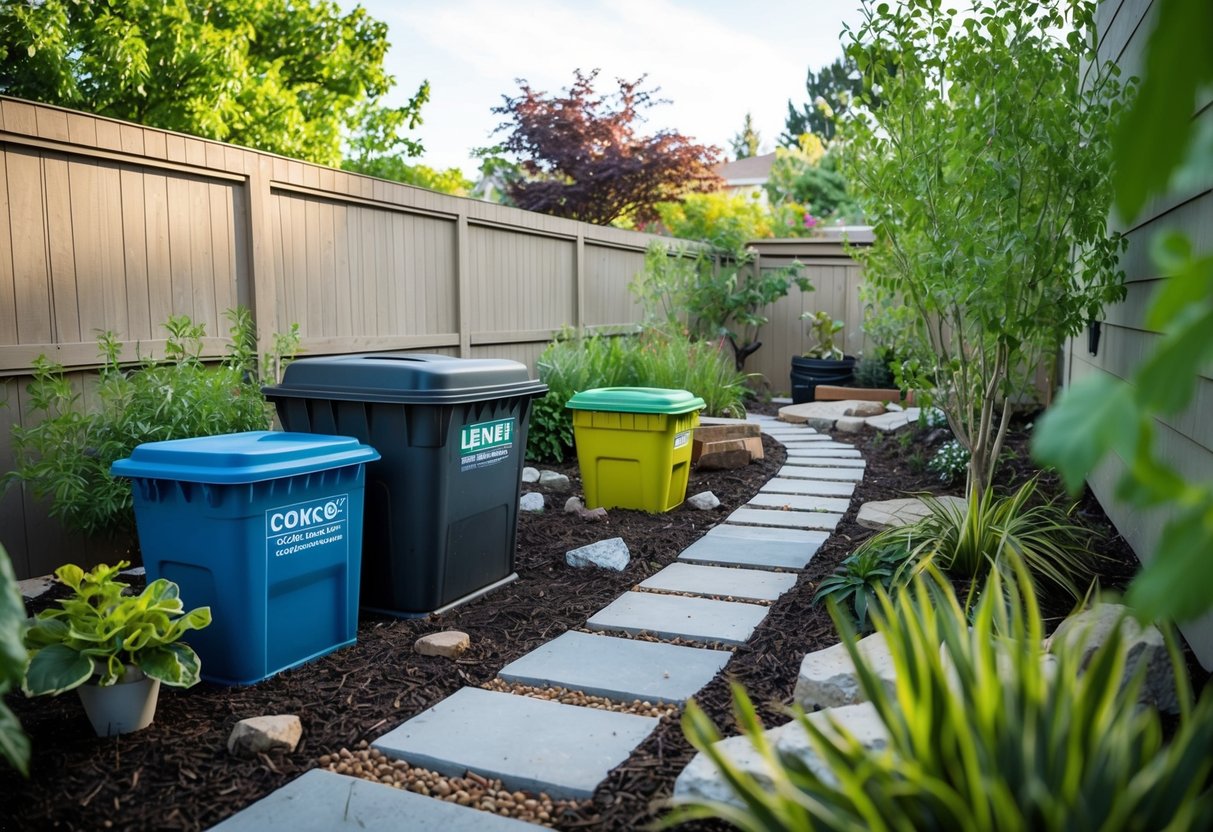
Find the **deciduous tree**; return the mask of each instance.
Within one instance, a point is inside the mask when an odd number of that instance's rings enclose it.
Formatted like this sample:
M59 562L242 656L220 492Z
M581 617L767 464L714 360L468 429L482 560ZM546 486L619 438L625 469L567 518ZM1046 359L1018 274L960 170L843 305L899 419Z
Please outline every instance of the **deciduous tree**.
M419 110L430 95L425 82L405 106L382 107L381 100L395 82L383 69L388 27L358 7L345 14L329 0L184 0L109 2L82 0L6 1L0 5L0 93L55 104L336 166L341 161L342 132L366 134L383 152L416 152L420 147L401 134L419 122Z
M641 225L656 219L653 206L688 193L715 190L722 182L711 170L721 155L717 148L698 144L675 131L661 130L650 136L639 135L635 128L643 112L662 102L654 97L658 90L643 88L644 76L634 81L617 80L618 92L603 94L594 91L598 70L586 73L576 69L573 85L554 97L519 80L521 95L504 97L504 104L492 111L508 118L496 131L507 134L500 147L519 160L519 174L506 184L508 199L521 208L603 225L625 217Z
M790 148L797 148L800 136L806 133L812 133L827 141L834 137L836 130L836 121L847 113L856 98L863 90L863 79L851 57L842 57L815 73L811 68L807 70L805 86L808 101L798 107L789 100L784 134L780 138L780 144Z

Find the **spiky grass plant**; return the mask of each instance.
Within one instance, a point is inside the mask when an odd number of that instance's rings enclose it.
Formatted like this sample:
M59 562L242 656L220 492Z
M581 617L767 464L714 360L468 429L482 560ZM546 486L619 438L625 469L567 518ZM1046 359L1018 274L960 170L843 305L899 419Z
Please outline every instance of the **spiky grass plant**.
M934 571L919 576L892 602L884 592L873 615L891 653L897 680L894 693L887 690L858 648L847 618L831 610L858 674L860 686L888 733L887 747L871 752L833 719L824 731L797 709L794 716L831 776L818 776L800 759L775 752L742 688L733 686L737 722L769 767L770 785L734 765L715 745L721 734L692 701L683 716L683 730L695 747L709 756L744 807L709 801L682 803L661 821L665 829L691 819L721 818L748 832L779 830L1007 830L1041 832L1209 829L1213 824L1213 754L1213 697L1207 690L1195 708L1173 638L1169 638L1182 712L1173 736L1165 744L1157 712L1137 705L1142 666L1127 685L1120 685L1127 660L1117 631L1082 665L1083 642L1053 645L1054 664L1046 662L1041 614L1028 572L1016 560L1009 573L990 571L971 623L950 585Z

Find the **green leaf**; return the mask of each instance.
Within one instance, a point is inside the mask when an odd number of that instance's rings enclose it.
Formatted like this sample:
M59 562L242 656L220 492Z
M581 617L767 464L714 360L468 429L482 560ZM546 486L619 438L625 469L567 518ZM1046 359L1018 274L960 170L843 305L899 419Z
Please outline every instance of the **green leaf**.
M1213 305L1195 306L1180 314L1174 329L1163 336L1146 359L1136 369L1133 377L1137 387L1134 398L1152 412L1167 415L1175 414L1187 406L1195 392L1197 376L1204 365L1213 359Z
M22 642L22 633L26 618L24 605L6 550L0 544L0 684L9 683L18 683L24 674L24 670L27 659L26 649Z
M23 688L27 695L56 695L79 686L89 679L94 670L94 664L88 657L66 645L56 644L37 651L32 657L26 672Z
M0 756L4 757L15 768L24 776L28 777L28 766L30 754L30 744L28 739L25 735L17 718L2 700L0 700ZM6 692L5 687L0 684L0 695Z
M1135 610L1140 621L1152 621L1158 618L1169 618L1179 621L1189 620L1213 606L1213 583L1196 577L1207 573L1209 556L1213 549L1213 503L1207 502L1183 510L1165 526L1151 558L1131 584L1126 595L1126 603Z
M1057 468L1071 494L1080 491L1087 477L1106 452L1115 450L1130 459L1137 437L1137 430L1132 388L1118 379L1104 375L1092 375L1069 386L1039 420L1032 438L1032 454L1040 463Z
M1213 49L1209 48L1209 33L1213 31L1213 5L1206 0L1159 0L1156 26L1148 41L1145 59L1145 79L1139 88L1135 99L1118 126L1113 140L1117 168L1116 203L1121 217L1129 221L1136 216L1149 196L1164 190L1172 172L1183 160L1191 131L1191 122L1198 90L1213 79Z

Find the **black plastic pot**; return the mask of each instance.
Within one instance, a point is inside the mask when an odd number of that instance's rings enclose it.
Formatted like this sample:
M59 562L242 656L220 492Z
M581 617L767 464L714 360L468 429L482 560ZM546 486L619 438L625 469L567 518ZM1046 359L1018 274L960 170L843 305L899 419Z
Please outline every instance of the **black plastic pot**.
M816 388L819 384L842 386L852 383L856 359L852 356L846 356L841 359L822 359L793 356L791 360L791 392L793 403L799 404L814 401Z

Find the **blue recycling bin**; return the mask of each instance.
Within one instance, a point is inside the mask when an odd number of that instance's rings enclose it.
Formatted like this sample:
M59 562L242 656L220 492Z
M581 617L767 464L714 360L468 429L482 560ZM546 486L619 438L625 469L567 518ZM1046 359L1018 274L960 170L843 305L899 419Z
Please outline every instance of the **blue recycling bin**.
M355 642L357 632L365 476L365 464L379 459L379 452L351 437L258 431L141 444L128 458L112 463L112 474L132 479L137 529L148 581L164 577L177 583L186 608L211 606L213 624L185 638L200 656L202 678L221 685L250 684Z

